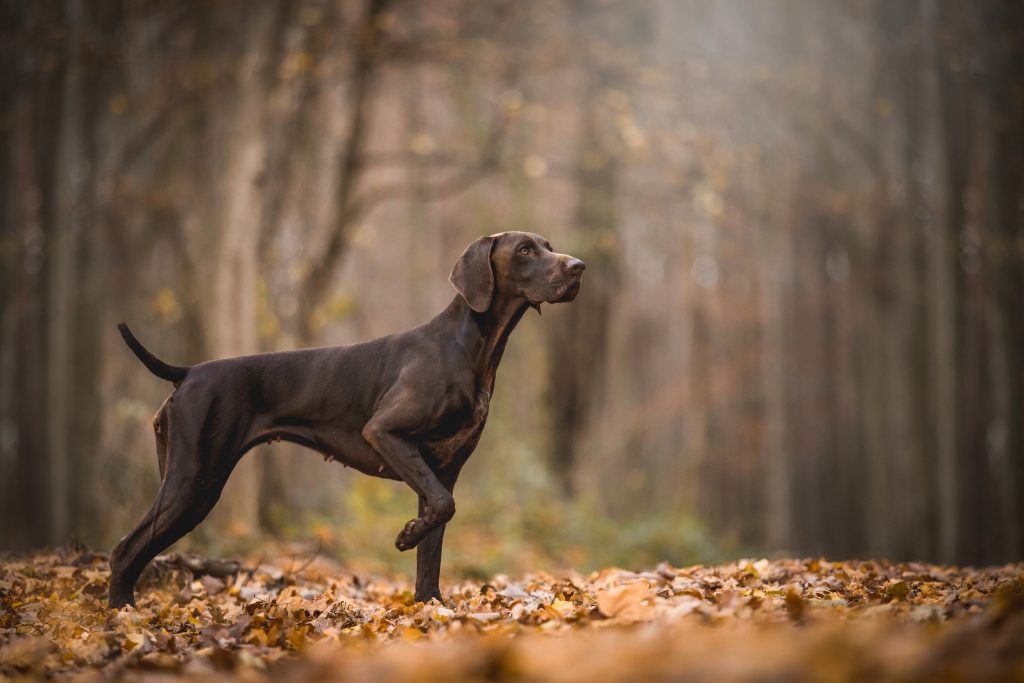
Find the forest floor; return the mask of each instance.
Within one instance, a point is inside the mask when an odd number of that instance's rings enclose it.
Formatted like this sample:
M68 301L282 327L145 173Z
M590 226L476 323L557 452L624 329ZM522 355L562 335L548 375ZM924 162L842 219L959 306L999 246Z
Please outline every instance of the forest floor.
M138 588L138 609L107 610L107 556L83 551L57 553L7 557L0 560L0 680L58 679L168 681L241 679L255 683L275 681L627 681L659 680L734 681L1024 680L1024 563L980 570L916 563L899 564L884 561L762 560L680 568L663 565L642 573L609 568L592 574L496 576L489 581L443 584L448 605L414 603L406 580L355 574L329 559L283 557L236 564L177 554L159 557Z

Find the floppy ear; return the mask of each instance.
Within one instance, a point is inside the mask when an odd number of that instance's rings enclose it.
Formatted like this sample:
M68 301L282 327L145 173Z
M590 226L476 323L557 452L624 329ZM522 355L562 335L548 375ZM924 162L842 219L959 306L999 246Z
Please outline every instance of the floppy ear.
M480 237L468 246L456 263L448 280L474 311L485 312L490 308L494 287L494 277L490 259L495 237Z

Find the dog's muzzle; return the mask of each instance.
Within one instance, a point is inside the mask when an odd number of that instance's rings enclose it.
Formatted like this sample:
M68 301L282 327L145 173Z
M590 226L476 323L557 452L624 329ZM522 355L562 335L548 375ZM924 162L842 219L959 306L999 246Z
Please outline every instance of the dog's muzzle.
M578 294L581 288L583 273L586 267L585 263L581 260L576 258L570 258L565 262L562 280L561 290L552 301L552 303L572 302Z

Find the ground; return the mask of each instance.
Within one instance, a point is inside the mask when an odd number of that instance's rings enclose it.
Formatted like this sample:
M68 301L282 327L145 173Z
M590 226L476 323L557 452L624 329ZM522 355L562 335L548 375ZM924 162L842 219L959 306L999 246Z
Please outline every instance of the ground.
M654 680L733 681L1024 680L1024 563L984 569L879 561L829 562L821 559L747 560L715 566L674 567L663 564L642 573L611 568L589 574L502 576L444 586L447 604L414 604L407 580L356 574L325 558L282 555L236 563L175 554L158 558L138 589L138 609L106 609L107 563L104 554L71 550L0 559L0 679L148 680L347 681L621 681Z

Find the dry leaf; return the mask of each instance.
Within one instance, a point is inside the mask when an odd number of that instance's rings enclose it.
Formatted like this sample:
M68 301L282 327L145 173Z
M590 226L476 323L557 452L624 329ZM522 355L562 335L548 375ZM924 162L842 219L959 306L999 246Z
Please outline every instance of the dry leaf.
M15 669L29 669L37 666L43 662L48 654L56 648L51 641L43 637L19 637L0 647L0 669L9 667Z
M628 623L648 619L652 612L651 600L654 596L647 583L639 581L599 592L596 596L597 606L603 616Z
M559 579L539 572L514 580L498 575L485 584L469 581L447 585L448 605L413 603L410 585L380 577L351 575L343 566L322 560L310 574L295 570L294 553L262 558L246 566L194 558L182 563L173 555L159 560L140 586L138 607L112 612L105 607L106 565L90 554L25 556L0 562L0 678L120 678L128 671L139 682L243 674L248 683L361 680L478 679L483 671L500 680L625 682L637 680L843 680L861 678L866 670L881 679L916 680L914 671L928 671L926 680L963 678L963 672L985 671L1009 681L1024 664L1024 564L978 569L880 561L746 560L717 566L678 568L663 564L654 571L635 573L613 568ZM221 566L233 568L225 577L211 578L208 569ZM621 630L615 625L644 622L643 629Z

